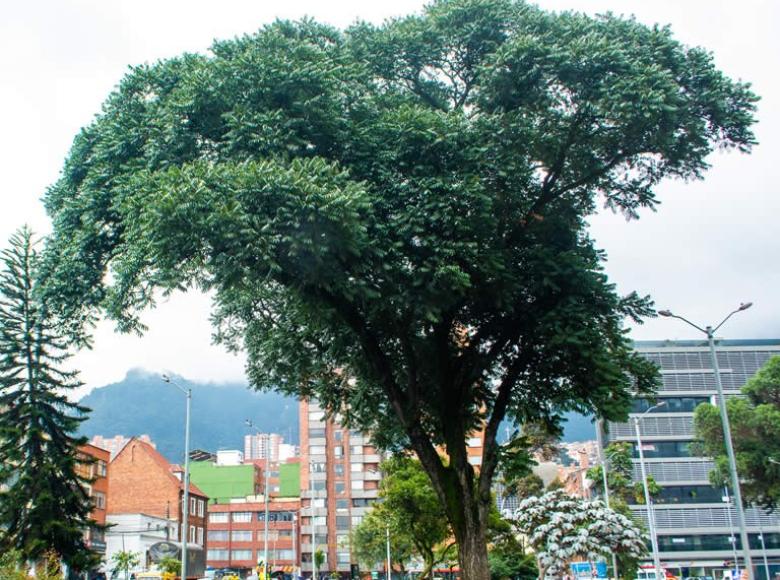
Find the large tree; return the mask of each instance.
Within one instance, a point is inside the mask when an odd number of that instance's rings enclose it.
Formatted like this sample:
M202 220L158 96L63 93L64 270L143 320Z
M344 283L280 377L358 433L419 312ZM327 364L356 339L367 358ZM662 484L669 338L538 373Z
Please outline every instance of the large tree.
M653 387L653 368L633 353L622 328L623 318L650 314L649 303L633 294L621 298L602 270L603 256L587 233L587 219L601 203L630 217L657 204L652 190L662 178L700 179L714 148L750 150L755 97L747 87L720 74L707 51L678 44L669 30L615 17L549 12L514 0L445 0L432 3L421 13L375 26L359 23L343 32L311 21L274 23L246 37L214 43L210 55L187 55L132 69L105 103L101 114L77 136L61 177L44 198L55 227L48 250L48 287L66 318L81 322L103 310L125 330L143 330L137 315L162 291L196 287L213 292L216 340L248 354L248 375L254 387L316 398L351 424L371 431L381 446L415 450L453 526L465 578L488 578L485 532L498 453L496 434L503 419L553 418L566 409L595 410L608 419L624 414L632 386L642 391ZM467 440L478 427L486 429L479 475L468 461ZM71 329L84 338L83 323Z
M70 344L59 332L57 321L41 298L37 269L39 260L30 230L24 227L12 236L9 247L0 254L1 269L0 274L0 552L15 551L28 561L39 562L49 570L49 560L61 558L75 570L85 570L98 561L97 555L84 544L84 530L95 522L90 519L92 504L85 487L89 482L78 474L77 463L83 460L77 447L87 441L77 436L78 427L88 409L68 400L69 391L80 386L76 373L65 368Z
M780 501L780 356L774 356L741 388L745 398L729 398L726 402L744 501L760 505L772 510L776 509ZM717 406L706 404L697 407L694 419L695 430L701 453L715 458L715 469L710 475L713 484L719 486L730 484L728 461L725 449L720 413Z

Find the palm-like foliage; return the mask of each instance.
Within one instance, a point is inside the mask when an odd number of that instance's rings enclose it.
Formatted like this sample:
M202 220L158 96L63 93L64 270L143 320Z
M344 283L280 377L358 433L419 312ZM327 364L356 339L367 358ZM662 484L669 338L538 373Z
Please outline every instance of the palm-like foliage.
M40 299L36 271L38 256L31 231L25 227L12 236L9 247L0 254L0 413L0 505L0 550L16 549L28 560L39 560L52 549L74 568L85 568L92 563L94 556L84 543L83 532L90 523L90 500L84 484L89 483L77 474L77 447L86 441L74 435L88 410L68 400L67 392L80 386L76 372L64 369L68 357L68 342L58 331L55 320Z

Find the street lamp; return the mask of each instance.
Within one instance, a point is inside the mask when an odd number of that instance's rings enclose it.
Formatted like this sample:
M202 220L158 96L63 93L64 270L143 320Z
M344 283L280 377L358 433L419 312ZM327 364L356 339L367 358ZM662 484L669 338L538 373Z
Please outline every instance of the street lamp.
M607 509L610 509L610 503L607 472L607 463L603 439L603 419L598 418L596 422L596 430L597 444L602 471L602 476L604 491L604 498ZM612 557L613 573L616 580L619 578L616 554L612 551Z
M183 498L182 519L183 523L182 530L182 546L181 579L187 580L188 562L188 557L187 544L189 528L189 504L190 456L190 423L192 392L191 388L182 386L175 381L167 374L163 374L162 379L164 382L172 385L182 391L186 396L185 442L185 463L183 480L184 493Z
M656 569L656 580L664 580L665 576L661 567L653 507L651 501L646 474L640 428L640 421L649 413L655 409L666 405L665 401L648 408L643 414L633 417L639 457L641 475L647 509L649 531L650 535L653 555L654 565Z
M270 460L270 444L266 444L266 450L265 473L264 500L265 500L264 513L264 543L263 568L264 580L268 579L268 570L269 566L268 561L268 542L269 498L269 482ZM260 434L258 429L255 427L250 419L246 419L245 424L249 427L255 429L256 434Z
M735 498L735 509L741 538L744 562L744 567L750 580L754 580L754 574L750 552L748 533L746 526L741 492L731 434L730 426L715 348L714 334L730 317L739 312L746 310L752 306L752 302L743 303L736 309L727 315L716 327L708 326L702 328L681 316L674 314L668 310L662 310L657 313L665 317L676 318L705 334L708 339L710 354L718 397L718 404L720 412L725 443L728 459L732 488Z

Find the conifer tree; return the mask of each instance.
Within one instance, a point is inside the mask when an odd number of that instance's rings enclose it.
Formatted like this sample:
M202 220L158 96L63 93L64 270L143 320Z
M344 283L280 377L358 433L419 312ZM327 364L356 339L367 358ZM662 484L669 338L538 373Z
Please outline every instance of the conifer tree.
M68 400L67 393L80 386L76 372L65 369L69 343L59 332L55 319L40 300L36 272L38 257L32 233L26 226L11 236L9 248L0 253L0 423L0 551L17 550L27 561L41 561L53 552L74 569L86 569L95 562L96 555L85 545L84 530L93 523L90 519L91 502L85 487L88 481L77 474L78 446L86 441L76 435L79 424L86 416L88 409Z

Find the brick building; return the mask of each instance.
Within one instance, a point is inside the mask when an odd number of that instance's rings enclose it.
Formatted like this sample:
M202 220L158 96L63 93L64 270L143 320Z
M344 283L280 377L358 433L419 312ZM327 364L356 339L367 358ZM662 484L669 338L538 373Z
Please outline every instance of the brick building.
M352 528L359 524L369 507L378 498L380 456L368 437L358 430L345 429L337 421L325 419L323 409L314 401L301 401L299 406L301 459L301 565L304 576L312 577L312 553L318 549L326 553L325 570L337 572L346 577L350 572L350 564L355 563L349 540Z
M90 481L86 487L93 504L93 508L89 517L96 522L99 527L92 527L85 531L86 542L89 547L100 554L105 554L106 550L105 535L103 527L106 523L107 507L109 489L108 470L108 464L110 460L110 452L92 445L86 444L78 448L79 457L83 460L76 465L76 471L78 475Z
M299 463L279 464L262 460L245 461L240 451L218 451L214 461L199 461L191 464L192 481L206 492L211 499L208 507L209 521L207 564L210 568L232 568L247 573L263 560L266 548L265 533L265 499L266 467L268 471L269 517L268 551L269 572L292 573L294 567L299 566L299 540L296 526L300 502Z
M109 487L111 491L111 498L108 504L108 515L143 514L175 523L172 540L181 539L183 497L184 493L180 467L170 464L151 444L132 437L110 463L109 472ZM206 506L209 498L195 485L191 483L189 491L190 503L187 529L189 543L205 550L207 529Z
M258 563L263 561L265 550L265 503L263 497L262 501L237 501L209 505L209 524L207 562L209 567L237 569L246 572L256 567ZM279 572L292 573L298 559L298 540L297 519L300 503L299 498L270 498L268 509L268 561L270 573Z

